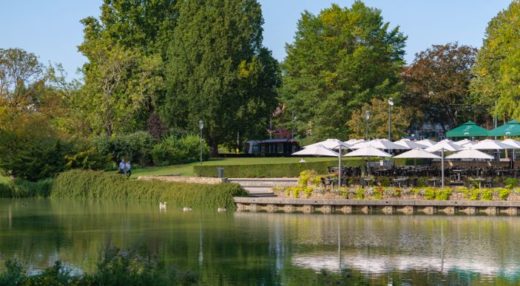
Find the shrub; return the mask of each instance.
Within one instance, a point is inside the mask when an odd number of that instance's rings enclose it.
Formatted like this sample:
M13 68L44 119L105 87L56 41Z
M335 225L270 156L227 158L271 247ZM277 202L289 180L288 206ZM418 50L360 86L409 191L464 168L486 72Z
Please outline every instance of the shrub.
M509 189L513 189L515 187L519 185L519 180L516 178L507 178L505 179L504 180L504 186Z
M230 209L235 209L233 196L244 196L248 194L237 184L226 183L214 185L179 183L158 181L144 181L127 178L115 173L109 173L94 171L71 170L60 174L55 180L52 187L51 198L105 199L111 199L115 200L128 199L155 201L166 201L170 204L181 207L189 206L195 208L215 209L219 207L224 207Z
M109 149L112 156L112 161L117 162L124 158L132 162L137 163L142 166L149 165L152 161L151 151L153 146L154 141L152 137L146 132L140 131L134 133L112 137L109 142L110 142Z
M451 188L441 188L443 189L438 189L435 195L435 199L438 200L449 200L452 194L452 192Z
M436 190L437 189L429 187L431 188L425 188L424 191L424 198L428 200L432 200L436 198Z
M43 178L51 177L64 170L66 165L65 156L71 152L71 144L56 138L34 138L28 139L15 136L11 137L7 135L0 134L0 137L9 137L9 141L7 138L0 139L0 168L7 171L11 175L20 178L32 181L36 181Z
M374 188L373 197L374 199L379 200L383 198L384 190L382 187L379 186Z
M470 200L478 200L480 196L480 192L479 189L470 189L469 191L468 189L467 195L468 195Z
M493 198L493 193L494 193L493 189L482 189L481 192L481 200L492 200Z
M178 139L172 136L166 138L162 141L154 146L151 153L155 165L168 165L192 162L196 161L200 159L200 142L198 136L189 135ZM209 148L205 142L203 142L203 160L207 160L209 156Z
M51 191L53 180L51 179L45 179L35 182L33 182L21 179L16 179L7 183L0 183L0 197L9 198L16 198L39 197L48 197Z
M65 156L67 169L75 169L104 170L111 168L112 162L112 156L109 150L109 146L105 146L105 141L99 140L94 141L76 142L75 147L75 151L70 154Z
M499 189L498 194L499 198L502 200L507 200L511 192L511 190L509 189L503 188L505 189Z
M365 197L365 192L363 188L357 188L355 192L355 195L356 199L364 199Z

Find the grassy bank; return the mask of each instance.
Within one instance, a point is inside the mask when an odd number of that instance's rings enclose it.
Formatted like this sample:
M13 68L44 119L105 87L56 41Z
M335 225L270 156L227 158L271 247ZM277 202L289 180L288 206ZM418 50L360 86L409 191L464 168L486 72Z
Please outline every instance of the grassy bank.
M234 168L249 169L262 168L269 169L269 166L264 165L277 165L281 167L284 165L293 166L299 164L301 157L260 157L258 158L215 158L201 163L197 162L192 163L167 166L136 169L132 172L134 177L144 175L170 175L193 176L197 176L198 175L195 169L200 167L207 168L208 176L216 176L216 167L224 167L226 176L231 178L231 169ZM305 157L306 164L322 162L328 166L337 166L337 158L325 157ZM359 159L345 158L343 160L345 165L353 164L350 162L360 162ZM267 177L267 174L263 174L259 177ZM298 176L297 172L294 176ZM255 171L247 171L250 172L257 172Z
M84 171L74 170L66 172L60 174L53 182L50 194L51 198L63 198L117 200L127 200L166 201L171 206L185 207L187 206L199 209L215 209L219 207L234 209L233 196L246 195L245 191L237 184L227 184L211 185L179 183L156 181L140 181L127 178L117 174L92 171Z
M172 175L193 176L197 175L194 170L195 166L213 167L214 168L218 166L232 166L230 165L248 166L270 164L287 164L298 163L301 158L293 157L263 157L259 158L214 158L208 161L201 162L195 162L186 164L182 164L167 166L143 168L134 170L133 176L148 175ZM308 162L333 162L336 160L332 158L321 158L304 158Z

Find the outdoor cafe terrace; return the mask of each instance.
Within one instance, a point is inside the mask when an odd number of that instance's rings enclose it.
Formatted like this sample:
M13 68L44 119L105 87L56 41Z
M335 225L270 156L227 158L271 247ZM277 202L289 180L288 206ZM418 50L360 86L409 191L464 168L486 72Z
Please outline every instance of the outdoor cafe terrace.
M344 142L336 139L329 139L306 146L300 151L293 153L294 156L331 156L338 157L338 165L328 167L329 174L322 178L323 185L333 187L338 185L349 186L353 185L370 186L374 185L404 187L429 186L442 186L449 185L473 187L497 187L504 186L509 181L520 177L520 163L515 154L520 147L520 142L509 137L520 136L520 125L518 121L512 120L502 126L489 131L470 121L446 133L448 138L465 138L457 141L446 139L439 142L428 140L413 141L408 139L403 139L393 142L386 139L378 139L367 141L360 139L352 139ZM355 157L365 159L365 165L354 167L345 167L341 165L344 157ZM486 139L477 141L473 138L504 137L504 140ZM390 158L401 160L398 165Z

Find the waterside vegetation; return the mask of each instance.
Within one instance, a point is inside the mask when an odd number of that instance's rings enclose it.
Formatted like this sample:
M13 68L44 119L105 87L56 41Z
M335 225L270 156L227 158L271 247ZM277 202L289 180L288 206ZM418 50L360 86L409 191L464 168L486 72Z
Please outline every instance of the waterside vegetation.
M144 256L136 251L122 251L116 248L108 248L104 252L100 261L98 262L96 271L93 273L78 273L77 269L73 269L60 261L56 261L53 265L42 271L30 275L28 271L21 263L16 260L6 260L5 265L5 271L0 274L0 285L19 286L63 286L67 285L84 286L103 285L107 286L124 285L132 286L136 285L195 285L197 281L196 275L189 272L180 272L173 268L167 266L156 258Z
M161 202L167 201L170 206L212 209L223 208L234 209L233 196L246 195L245 191L237 184L226 183L215 185L195 184L155 181L145 181L129 179L119 175L95 171L84 171L76 170L62 173L54 180L50 194L50 198L64 198L116 200L137 200Z

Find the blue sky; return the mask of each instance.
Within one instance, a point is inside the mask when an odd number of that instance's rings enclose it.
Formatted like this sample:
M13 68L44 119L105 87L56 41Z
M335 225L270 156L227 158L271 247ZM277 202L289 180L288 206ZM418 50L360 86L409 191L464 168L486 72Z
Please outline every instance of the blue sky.
M102 0L0 0L0 48L21 48L38 55L42 62L62 63L70 78L79 78L75 71L87 60L77 51L77 47L82 41L82 25L78 22L83 18L89 16L98 16ZM481 47L487 24L491 18L510 4L511 0L365 0L366 5L380 9L386 22L390 22L391 27L400 26L401 31L408 36L406 51L406 59L408 63L412 62L415 54L435 44L442 44L455 41L476 47ZM302 12L306 10L315 14L334 3L344 6L350 6L354 0L333 1L325 0L259 0L262 6L264 21L264 45L271 49L275 58L282 61L285 56L285 44L293 40L297 22Z

